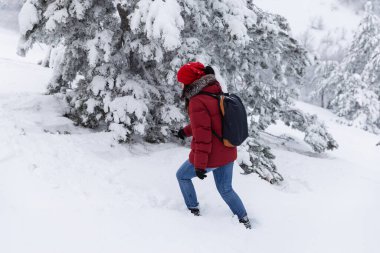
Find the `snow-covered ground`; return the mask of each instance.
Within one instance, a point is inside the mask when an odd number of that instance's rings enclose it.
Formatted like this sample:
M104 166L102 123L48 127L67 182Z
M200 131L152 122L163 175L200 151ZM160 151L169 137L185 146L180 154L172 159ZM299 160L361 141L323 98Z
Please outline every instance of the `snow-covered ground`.
M240 170L235 166L234 187L244 201L250 216L254 221L254 229L250 231L237 222L216 191L211 175L204 181L194 180L201 206L202 217L194 217L186 210L175 177L176 170L187 157L189 149L174 144L154 145L147 144L133 146L116 144L110 133L97 132L73 126L72 122L62 116L65 106L56 97L43 95L51 70L29 63L33 60L21 60L14 55L16 34L5 30L0 31L0 253L59 253L176 252L187 253L200 252L237 253L241 252L338 253L377 253L380 230L380 147L375 147L380 137L360 130L337 124L335 116L327 111L298 101L297 106L322 118L340 145L339 150L320 155L312 152L302 141L302 135L279 124L270 128L269 132L276 135L287 134L295 139L284 143L277 138L267 137L277 156L276 162L286 181L281 186L273 186L253 175L245 176L240 174Z

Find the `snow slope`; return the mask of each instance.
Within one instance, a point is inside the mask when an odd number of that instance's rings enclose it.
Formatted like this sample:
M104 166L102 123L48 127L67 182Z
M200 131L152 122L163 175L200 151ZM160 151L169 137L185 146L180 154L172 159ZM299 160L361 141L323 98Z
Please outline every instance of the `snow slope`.
M243 200L256 229L248 231L234 218L216 191L211 175L204 181L194 180L201 206L202 217L193 217L185 208L175 177L176 170L187 157L189 149L174 144L156 145L143 144L133 146L116 144L109 133L96 132L75 126L67 119L61 116L66 108L57 97L43 95L51 70L31 64L9 55L13 47L11 42L1 39L0 47L0 252L11 253L51 253L184 252L208 252L229 253L233 252L346 253L376 253L380 231L380 204L378 200L380 193L380 147L375 146L380 137L360 130L337 124L337 118L328 111L297 101L297 107L319 115L340 144L340 150L321 155L313 153L302 141L302 135L279 124L270 128L269 133L276 135L286 134L293 137L294 141L286 141L270 136L266 137L273 147L279 169L286 179L281 186L273 186L253 175L243 176L235 165L234 187Z

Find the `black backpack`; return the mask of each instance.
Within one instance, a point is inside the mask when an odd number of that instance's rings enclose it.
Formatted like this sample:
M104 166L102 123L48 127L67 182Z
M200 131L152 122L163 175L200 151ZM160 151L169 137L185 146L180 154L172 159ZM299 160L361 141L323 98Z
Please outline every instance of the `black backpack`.
M247 114L244 106L241 100L237 95L233 94L225 93L217 94L201 91L199 94L207 95L217 99L219 103L219 107L222 115L222 136L219 136L212 128L212 132L226 147L233 147L241 145L245 141L248 136L248 131Z

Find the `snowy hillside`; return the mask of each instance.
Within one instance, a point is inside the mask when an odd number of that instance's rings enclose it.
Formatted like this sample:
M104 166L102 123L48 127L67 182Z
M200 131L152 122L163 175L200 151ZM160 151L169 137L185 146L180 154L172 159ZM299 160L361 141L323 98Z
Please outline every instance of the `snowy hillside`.
M374 146L380 137L363 131L337 124L337 117L327 111L298 101L297 106L322 118L340 145L338 150L324 154L315 154L302 141L302 135L279 124L270 128L270 134L278 136L286 134L294 139L287 141L268 135L267 140L273 148L279 170L285 178L283 185L273 186L253 175L244 176L235 164L234 186L246 204L249 215L254 221L254 230L246 231L232 215L218 194L211 175L205 181L194 180L201 203L202 217L194 217L185 209L175 176L176 170L187 157L189 149L172 144L158 145L143 144L134 146L116 144L110 133L97 132L73 126L72 122L62 116L65 109L56 97L43 95L51 70L20 60L13 55L16 35L0 29L0 253L26 253L167 252L208 252L229 253L233 252L350 253L378 253L378 237L380 233L380 204L378 200L380 193L380 147Z

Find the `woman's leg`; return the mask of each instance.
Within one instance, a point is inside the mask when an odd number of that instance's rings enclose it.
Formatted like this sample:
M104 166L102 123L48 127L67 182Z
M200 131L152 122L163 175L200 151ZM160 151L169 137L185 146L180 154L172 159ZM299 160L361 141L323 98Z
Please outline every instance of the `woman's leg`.
M223 199L227 204L230 208L233 214L237 215L239 219L244 218L247 214L246 210L239 196L235 192L232 187L233 162L232 162L224 166L218 168L213 171L215 183L218 190Z
M196 177L194 166L187 160L184 163L179 169L176 174L176 175L185 203L188 208L194 208L198 207L198 203L196 193L193 184L191 180L192 178Z

